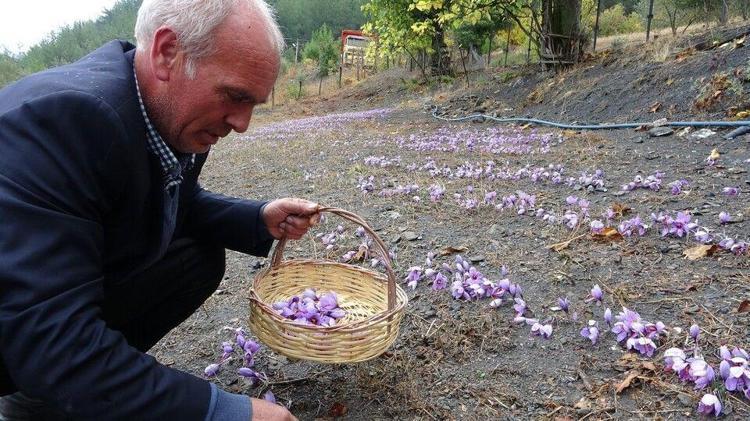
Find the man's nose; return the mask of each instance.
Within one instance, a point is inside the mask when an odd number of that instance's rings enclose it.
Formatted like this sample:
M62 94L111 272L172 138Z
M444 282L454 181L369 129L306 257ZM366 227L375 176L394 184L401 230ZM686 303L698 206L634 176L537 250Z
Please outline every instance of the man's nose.
M233 111L226 115L225 120L226 123L231 126L234 131L238 133L242 133L246 131L249 125L251 118L254 106L252 104L248 106L239 108Z

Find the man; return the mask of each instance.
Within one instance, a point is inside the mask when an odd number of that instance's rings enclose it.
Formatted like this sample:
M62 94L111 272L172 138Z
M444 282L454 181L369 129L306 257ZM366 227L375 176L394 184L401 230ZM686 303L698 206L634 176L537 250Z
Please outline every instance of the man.
M196 181L211 146L232 131L245 132L254 106L266 100L277 76L283 39L268 7L262 0L145 0L139 11L136 27L137 48L125 42L113 41L73 64L34 74L0 91L0 329L0 396L0 419L203 420L294 419L284 407L226 392L202 379L161 365L144 352L193 312L215 290L224 274L224 248L266 256L274 238L300 238L315 221L317 205L300 199L283 199L265 203L230 198L204 191Z

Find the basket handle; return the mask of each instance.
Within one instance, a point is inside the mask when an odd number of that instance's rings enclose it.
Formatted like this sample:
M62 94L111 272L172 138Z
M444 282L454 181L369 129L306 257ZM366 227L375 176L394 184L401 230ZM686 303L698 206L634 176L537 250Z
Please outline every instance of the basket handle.
M389 311L394 308L396 299L396 277L392 267L392 263L386 247L383 241L365 221L359 216L353 213L339 208L332 207L318 206L318 212L328 212L355 223L361 226L372 239L380 250L388 281L388 301L387 305ZM287 240L285 236L278 241L273 253L271 263L271 268L277 267L283 261L283 254Z

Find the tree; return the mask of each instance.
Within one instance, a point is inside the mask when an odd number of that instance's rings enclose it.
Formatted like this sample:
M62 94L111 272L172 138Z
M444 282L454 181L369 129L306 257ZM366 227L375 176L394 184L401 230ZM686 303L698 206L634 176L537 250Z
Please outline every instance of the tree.
M337 47L338 43L334 40L331 29L324 23L320 28L313 32L311 41L306 44L303 50L303 57L315 61L318 65L319 70L318 72L321 77L327 76L336 65L338 56L337 51Z
M581 0L542 0L543 48L542 56L548 63L554 66L572 64L578 62L583 51L582 47L584 39L581 35L580 15L581 11Z
M676 36L680 26L684 26L683 33L700 15L703 4L703 0L663 0L654 3L654 16L653 21L655 26L660 27L666 26L670 28L673 36ZM645 18L648 13L648 1L643 0L639 6L639 12L641 16Z
M20 78L24 73L22 68L18 62L13 56L10 51L5 50L5 51L0 52L0 88Z
M268 2L275 8L278 22L285 37L291 40L290 43L300 39L306 41L311 39L313 32L319 28L325 22L334 34L339 34L342 29L352 29L359 28L366 22L361 9L366 0L272 0Z
M369 22L364 26L365 31L377 34L382 52L403 51L414 57L415 52L422 50L430 54L430 70L433 75L442 75L449 74L451 70L446 47L446 37L448 33L462 27L469 27L485 23L490 24L504 16L511 10L519 15L524 0L371 0L362 7ZM426 70L422 67L423 74L426 78Z

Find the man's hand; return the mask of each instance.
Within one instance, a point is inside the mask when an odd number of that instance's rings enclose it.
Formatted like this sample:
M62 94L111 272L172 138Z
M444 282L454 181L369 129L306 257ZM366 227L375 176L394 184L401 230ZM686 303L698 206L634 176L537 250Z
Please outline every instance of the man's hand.
M284 237L295 240L300 239L308 230L312 226L316 225L319 221L320 217L317 204L306 200L294 198L275 199L264 207L262 217L270 233L277 239Z
M266 401L261 399L251 398L252 404L252 421L297 421L297 418L295 417L283 406Z

